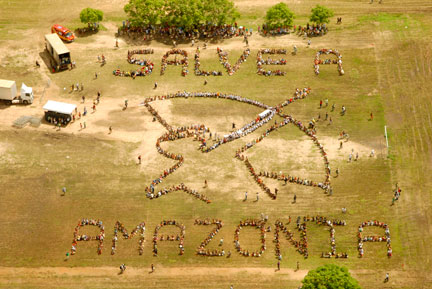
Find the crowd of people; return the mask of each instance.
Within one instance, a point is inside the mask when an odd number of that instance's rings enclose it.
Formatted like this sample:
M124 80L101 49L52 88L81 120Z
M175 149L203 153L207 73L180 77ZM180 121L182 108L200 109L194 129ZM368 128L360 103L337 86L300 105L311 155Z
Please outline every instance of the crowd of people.
M282 257L280 243L280 232L284 233L286 238L296 249L300 254L304 256L304 258L308 258L307 232L306 223L300 223L300 216L297 219L297 229L300 233L299 241L297 241L293 238L294 234L291 230L288 230L281 220L276 220L275 225L274 241L276 245L275 246L275 254L279 261Z
M122 71L119 69L114 70L113 73L115 76L119 76L130 77L134 78L137 76L143 76L150 75L152 72L154 67L154 63L148 60L135 58L134 55L141 54L153 54L153 49L141 49L137 50L128 50L127 61L131 64L135 64L143 67L140 69L129 71Z
M320 49L316 54L314 62L314 70L316 75L320 74L319 69L319 65L322 64L337 64L338 66L338 71L340 75L344 75L344 71L342 65L342 56L337 49ZM320 58L322 54L329 55L329 54L333 54L338 58L335 60L329 60L331 59L321 60Z
M282 76L286 75L286 72L279 70L267 70L267 71L262 67L265 65L286 65L287 61L287 60L283 58L281 59L273 59L269 58L265 59L263 58L263 54L287 54L287 53L286 49L259 49L257 55L257 73L260 75L270 76L273 75Z
M259 137L249 142L236 151L235 157L244 162L257 183L271 198L275 199L277 195L277 191L273 192L264 183L262 177L266 177L309 186L319 187L327 192L332 192L330 185L330 169L327 155L322 145L315 136L315 129L310 129L290 116L282 113L283 108L297 100L305 98L310 92L311 88L296 89L294 96L277 105L276 107L270 107L260 102L234 95L217 93L203 92L192 93L182 92L160 96L154 96L146 98L143 103L156 120L157 120L169 131L157 139L156 146L158 152L166 157L177 161L173 166L163 171L158 178L154 179L148 188L146 186L146 196L151 199L159 197L173 191L182 190L207 203L211 202L207 197L194 190L188 188L183 184L176 186L169 187L156 191L155 187L162 182L163 179L178 169L183 163L184 159L182 155L171 153L162 149L161 144L163 142L192 137L201 143L199 149L203 152L209 152L224 144L247 135L251 133L268 122L277 114L284 120L271 126ZM318 147L324 159L326 174L326 178L324 182L316 182L309 180L280 173L268 172L257 172L247 158L242 154L248 149L261 141L272 132L288 124L291 123L295 125L313 140L314 144ZM175 129L167 123L151 105L152 101L179 98L194 98L192 97L213 98L218 98L237 101L257 106L265 110L253 120L242 127L226 135L221 139L216 137L213 143L208 145L204 135L208 132L211 140L212 134L206 126L197 124L195 125L179 127Z
M239 68L242 63L245 62L250 54L250 50L249 48L245 49L240 57L236 63L232 66L228 61L228 52L224 51L221 48L217 47L217 53L219 57L220 63L224 66L227 71L229 75L233 75Z
M191 195L196 198L209 204L212 202L209 198L204 195L193 189L188 188L187 186L182 183L181 184L174 186L164 188L156 192L154 191L154 187L151 183L150 188L146 187L146 197L150 199L158 198L171 192L178 191L183 191Z
M311 88L306 88L300 89L298 87L294 93L294 97L289 98L280 104L276 106L277 111L280 111L280 109L286 106L299 99L303 99L307 97L310 93L311 92Z
M261 28L261 26L258 26L258 33L264 35L264 36L271 35L271 36L280 35L290 34L292 29L292 27L290 26L286 26L274 28L270 29L267 24L263 24Z
M157 242L160 241L179 241L179 251L180 249L179 255L183 255L184 253L184 244L185 230L185 226L177 221L173 220L163 220L160 224L156 226L154 233L153 240L153 255L156 256L158 255L158 251ZM172 235L165 235L167 236L161 235L159 238L159 230L163 227L168 225L177 226L180 230L180 234L176 236Z
M183 40L206 39L226 39L236 37L241 37L248 34L248 29L242 26L238 26L236 22L234 25L212 25L210 24L197 26L187 30L181 27L161 25L150 25L139 27L133 27L129 21L124 21L123 25L124 26L118 29L118 35L127 35L133 38L143 37L143 40L151 40L158 37L163 38L181 39Z
M225 256L225 252L222 248L222 250L213 249L215 250L205 249L205 248L210 242L219 232L223 225L222 221L218 219L196 219L194 224L197 225L216 225L216 226L204 240L200 245L197 250L197 255L199 255L213 257Z
M259 257L263 254L266 249L266 233L265 224L266 223L261 220L250 219L246 219L246 220L240 222L235 231L234 238L234 242L236 250L242 255L247 257L251 256L252 257ZM261 246L259 250L250 252L249 251L244 249L240 246L239 237L241 229L246 226L249 226L256 227L260 230L260 234Z
M262 27L258 26L258 33L259 33L265 36L269 35L273 36L280 35L284 35L292 33L295 33L300 36L307 37L312 37L323 36L328 32L328 28L326 24L312 24L312 26L308 22L306 26L300 26L302 25L296 26L297 25L291 26L284 26L280 27L270 28L265 24L262 25Z
M316 215L318 216L311 216L313 217L305 216L303 217L303 221L306 222L314 222L319 225L325 225L330 227L330 245L331 249L330 252L324 253L324 251L321 255L322 258L329 258L333 257L338 258L348 258L348 254L346 253L336 253L335 233L335 229L334 226L345 226L346 224L345 220L335 220L337 219L330 220L325 217L326 216L322 216Z
M237 101L257 106L266 110L266 112L241 128L223 137L210 146L201 146L200 148L202 152L209 152L215 149L219 146L223 144L247 135L247 134L251 133L269 121L274 115L274 110L269 110L270 107L260 102L239 96L230 94L226 94L205 92L187 93L189 92L178 92L178 93L161 96L145 98L144 104L153 116L172 134L174 131L172 127L163 119L159 115L156 110L153 109L149 103L156 100L160 100L176 98L180 97L183 98L201 97L206 98L218 98ZM210 133L209 129L202 125L200 126L204 130L190 132L190 136L196 136L198 141L202 142L204 138L199 135L206 132ZM188 130L188 127L183 127L182 130Z
M323 24L319 24L315 25L315 24L310 25L308 22L306 26L300 26L296 27L294 24L294 32L296 32L299 36L310 37L314 37L321 36L325 35L328 31L328 29L325 23Z
M118 233L119 231L122 235L124 239L130 239L135 236L139 231L140 233L140 237L138 242L139 244L138 250L140 255L144 254L143 253L145 238L145 230L146 230L144 221L141 223L134 228L130 234L127 231L125 227L121 222L117 221L115 224L114 229L114 236L112 242L112 246L111 255L114 255L116 251L118 239Z
M163 75L167 67L167 65L182 65L182 70L181 75L185 77L188 73L188 54L186 50L179 49L175 48L168 51L163 55L162 59L161 68L161 73L159 74ZM168 60L169 55L175 55L175 59L173 60ZM184 57L180 60L177 59L177 55L180 55Z
M222 76L222 72L220 71L205 71L200 69L200 64L201 66L200 59L200 47L198 46L196 50L195 57L195 69L194 67L195 75L198 76Z
M359 253L359 257L363 257L364 255L363 242L386 242L387 250L387 255L389 258L392 257L392 251L390 235L390 231L388 225L382 222L375 221L369 220L371 221L364 222L359 226L358 233L358 240L359 242L358 247ZM385 236L363 236L363 229L367 226L375 226L380 227L385 229Z
M84 219L80 220L75 228L74 233L74 237L72 243L71 251L71 255L75 255L77 248L77 242L80 241L92 241L97 240L98 244L97 253L100 255L102 252L103 247L103 243L105 235L104 227L102 223L99 219L95 220L96 219ZM100 231L99 235L95 236L89 236L85 234L81 235L79 233L81 227L86 226L88 225L91 226L97 226L100 230Z
M327 192L331 191L330 182L330 170L328 158L323 146L318 140L315 135L315 131L307 128L301 122L294 119L290 116L281 113L283 107L298 99L301 99L307 96L310 92L310 88L306 88L302 89L295 89L294 98L289 99L276 107L275 111L284 119L281 123L276 123L268 128L261 136L247 143L236 151L235 157L244 162L249 171L263 191L269 195L272 199L276 199L277 195L276 190L274 193L266 186L261 177L273 178L287 182L287 181L308 186L319 187ZM326 173L326 177L324 182L316 182L309 180L291 176L280 173L268 172L257 172L248 159L243 153L256 144L260 142L272 132L288 124L291 123L295 125L309 136L313 141L315 145L319 148L324 160Z

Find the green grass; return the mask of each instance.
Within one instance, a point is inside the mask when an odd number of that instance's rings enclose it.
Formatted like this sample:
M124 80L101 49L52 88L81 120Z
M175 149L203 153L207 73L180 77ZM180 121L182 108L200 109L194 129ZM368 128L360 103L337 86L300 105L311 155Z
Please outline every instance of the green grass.
M8 127L0 129L0 225L6 235L0 239L0 266L33 267L117 267L122 262L131 267L146 268L153 262L162 267L238 268L255 267L275 268L273 232L267 234L267 250L260 259L244 258L236 253L232 242L235 228L241 219L259 217L262 212L269 215L269 226L277 220L317 214L348 221L346 227L336 227L337 251L350 254L347 260L321 259L320 253L329 249L329 228L308 223L310 259L304 260L287 241L282 241L283 268L294 268L299 260L303 269L312 269L327 263L342 264L352 270L364 288L383 288L382 278L387 271L398 272L394 282L384 288L411 288L428 285L423 278L428 272L430 250L427 245L430 240L425 223L430 219L430 148L432 129L430 122L430 36L426 35L432 25L426 13L412 10L401 12L409 3L398 1L390 6L374 6L347 0L342 4L336 2L327 4L344 18L344 24L336 27L332 22L328 36L312 39L315 47L338 48L343 56L345 75L340 78L335 65L321 65L320 75L315 77L312 66L316 50L299 46L298 56L285 55L288 65L278 67L287 72L286 77L265 77L256 75L256 54L258 48L270 47L292 49L291 40L299 41L299 37L251 38L251 55L233 76L228 76L218 59L215 48L201 51L201 68L205 70L222 70L222 77L206 77L208 84L204 86L204 78L193 75L193 49L189 48L189 76L180 77L181 68L169 66L163 76L159 76L161 57L170 48L154 41L155 54L144 56L156 63L152 76L134 79L112 76L113 69L137 69L125 61L127 50L148 45L133 46L123 45L118 50L95 43L99 36L114 36L104 30L95 35L78 39L71 48L78 69L48 75L57 89L53 96L79 103L82 93L66 93L62 88L77 82L84 83L86 99L92 99L100 89L104 98L115 104L106 118L94 123L95 128L114 123L114 129L127 135L142 131L142 140L154 132L151 117L143 107L122 111L117 107L128 97L134 105L147 96L182 91L216 91L241 95L273 106L290 97L296 88L310 86L313 92L306 98L288 106L283 111L305 123L328 111L334 125L318 122L318 138L325 143L336 139L343 129L351 135L341 151L333 149L329 156L332 170L341 169L340 177L331 179L335 194L329 198L319 189L268 181L269 187L279 186L280 192L276 202L261 193L259 203L252 202L258 189L242 162L233 158L235 150L264 132L267 126L245 138L223 146L208 155L197 152L197 143L189 139L161 144L167 150L186 156L183 166L163 182L164 187L182 182L208 195L214 201L209 206L179 191L155 200L145 199L144 188L167 167L174 163L157 153L153 143L142 152L150 151L151 158L140 171L135 163L139 141L107 139L104 135L69 134L68 128L61 133L30 129L12 130ZM43 286L65 288L137 288L144 286L151 288L228 288L232 283L237 288L296 288L301 282L281 274L255 276L248 273L233 275L163 276L133 276L125 280L112 276L66 276L28 277L13 275L7 286L13 288L39 288ZM307 172L311 177L321 179L323 174L322 159L316 148L303 145L300 140L311 141L295 127L289 126L272 134L246 154L258 169ZM175 99L160 115L170 119L170 125L202 123L219 133L230 131L232 121L240 126L256 117L261 109L225 100L205 99ZM38 53L43 44L40 38L54 22L60 22L70 28L80 25L76 16L86 3L80 1L66 14L64 5L34 6L34 17L28 17L27 1L0 1L7 13L0 15L0 41L19 40L31 27L37 27L37 47L30 53ZM77 255L65 263L62 257L70 249L74 226L82 217L101 218L107 232L102 256L96 255L96 242L79 242ZM5 48L0 69L1 77L32 85L45 85L41 73L32 71L33 56L18 56ZM394 257L388 260L384 243L365 243L365 258L357 258L357 230L359 223L372 219L387 222L390 226ZM160 242L158 258L151 255L151 241L154 228L162 219L177 219L186 225L185 255L180 257L175 242ZM231 258L206 258L195 255L195 250L212 228L194 225L194 218L222 218L224 226L208 247L216 249L219 238L224 237L224 250L233 252ZM109 255L114 224L119 219L129 231L139 222L146 221L146 240L143 256L137 254L137 238L119 241L117 254ZM238 3L243 16L238 23L255 29L261 23L269 3L253 6ZM219 43L219 47L229 46L229 61L234 64L245 47L240 38ZM240 234L242 244L252 249L258 246L256 229L246 228ZM292 8L298 16L296 23L306 23L311 3L295 3ZM106 21L119 25L124 17L121 7L106 11ZM393 186L397 180L403 188L402 199L394 206L390 206ZM348 152L357 145L365 148L358 162L347 163ZM384 144L384 125L388 126L390 149L388 157ZM318 108L319 101L327 98L337 109ZM109 62L102 68L96 62L96 56L104 53ZM370 148L376 148L377 159L367 158ZM383 230L367 228L369 234L383 234ZM96 234L96 228L84 228L83 233ZM343 104L348 108L345 116L338 115ZM67 185L67 195L60 198L60 189ZM249 202L241 202L245 191L249 192ZM172 228L163 228L163 234L176 233ZM209 189L202 190L204 180L209 180ZM155 107L167 106L165 101L157 101ZM291 204L294 192L298 197L296 205ZM24 42L7 42L19 48ZM92 80L95 71L101 73L98 80ZM156 91L152 89L155 80L160 85ZM341 213L342 206L349 208L346 215ZM297 148L304 154L300 157L295 153ZM289 228L298 235L292 223ZM373 111L374 121L368 120Z

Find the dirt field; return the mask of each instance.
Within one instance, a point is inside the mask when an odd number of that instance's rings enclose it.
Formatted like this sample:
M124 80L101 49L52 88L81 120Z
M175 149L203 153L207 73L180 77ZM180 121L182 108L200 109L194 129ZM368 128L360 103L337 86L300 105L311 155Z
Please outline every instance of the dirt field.
M241 38L208 43L207 50L201 50L201 69L223 71L220 77L198 77L193 74L195 48L188 44L179 45L189 53L189 74L182 78L180 67L169 66L164 75L160 75L161 57L172 47L160 42L119 38L120 47L115 49L115 33L125 17L123 7L127 1L75 1L72 7L65 1L0 0L0 78L34 87L35 101L30 106L0 104L0 225L4 233L0 240L0 288L230 288L297 288L309 270L328 263L346 266L364 288L432 288L431 272L432 210L431 190L432 130L430 92L432 88L431 2L387 0L382 4L348 0L323 2L336 12L326 36L312 38L309 49L306 40L296 35L264 37L256 33L268 7L280 1L234 0L242 16L238 23L255 30L249 40L250 56L233 76L229 76L218 60L217 47L228 51L230 63L234 63L246 47ZM184 164L157 186L156 190L182 183L212 199L209 205L180 190L153 200L146 198L145 188L176 162L158 153L155 144L166 130L142 104L145 98L184 91L195 92L217 92L238 95L274 106L292 97L295 88L311 87L312 94L285 107L283 112L306 124L313 118L317 119L317 137L327 153L331 169L332 197L319 189L265 178L266 185L279 191L276 201L269 198L256 183L242 161L234 158L236 150L262 135L275 121L283 121L279 116L247 136L223 145L208 154L198 151L199 142L191 138L161 143L162 149L184 156ZM258 171L280 172L320 182L325 179L325 166L319 150L308 136L290 124L270 134L244 154ZM222 99L178 98L151 102L152 107L173 127L202 123L221 136L255 119L262 109L251 105ZM79 38L68 46L78 68L52 74L43 61L44 36L56 22L74 30L79 27L79 11L88 6L104 10L103 29L96 34ZM276 271L274 233L276 220L283 220L298 239L295 218L317 215L346 220L346 226L336 226L337 252L348 252L349 259L321 259L321 253L330 251L329 228L309 222L307 229L309 258L305 259L283 236L281 271ZM234 230L242 219L260 219L261 213L268 216L265 253L259 258L241 257L234 247ZM43 106L47 100L75 103L81 113L86 106L88 115L58 130L44 120L39 127L15 128L12 123L22 116L44 117ZM77 253L65 261L65 253L71 250L74 228L82 218L101 219L105 227L103 254L97 255L97 242L78 242ZM358 225L367 220L377 220L389 224L393 256L387 259L385 243L365 243L365 256L358 259ZM256 55L260 48L284 48L291 52L293 44L299 48L297 56L286 54L287 65L278 67L287 72L286 76L257 76ZM136 69L126 61L127 50L152 47L155 53L147 57L156 64L153 73L146 77L115 77L112 72L116 69ZM184 255L179 256L178 242L159 242L158 257L152 255L154 229L161 221L175 219L186 226ZM195 219L220 218L225 225L207 247L232 252L231 257L202 257L195 250L214 227L194 225ZM138 235L126 242L120 235L115 256L110 254L115 221L121 221L129 232L140 222L145 222L146 229L143 255L137 254ZM314 75L313 62L316 51L322 48L337 48L343 56L344 76L338 76L336 65L321 65L320 75ZM294 24L305 25L311 8L317 2L308 1L285 1L297 16ZM241 246L252 250L259 248L259 231L245 226L240 233ZM401 198L391 207L395 182L402 188ZM101 101L93 113L91 106L98 90L102 93ZM367 228L364 234L383 235L383 229ZM344 129L350 136L340 149L340 133ZM97 235L97 227L85 227L81 234ZM84 90L70 92L71 84L84 84ZM118 266L124 262L128 268L124 275L118 275ZM179 233L174 228L161 228L163 235ZM96 59L101 53L107 57L107 64L103 66ZM319 108L319 100L329 99L329 107ZM348 162L349 153L360 155L357 161ZM389 149L384 136L384 125L388 129ZM390 282L383 283L386 271L390 273ZM340 115L342 104L348 109L345 116ZM343 23L336 26L336 17L343 17ZM150 273L150 264L155 264L156 272ZM66 196L61 196L62 186L67 188ZM41 63L40 69L34 66L36 59ZM326 112L333 121L324 120ZM224 239L223 246L218 246L220 238ZM130 105L123 109L126 98ZM243 201L247 190L249 200ZM301 268L295 271L298 260Z

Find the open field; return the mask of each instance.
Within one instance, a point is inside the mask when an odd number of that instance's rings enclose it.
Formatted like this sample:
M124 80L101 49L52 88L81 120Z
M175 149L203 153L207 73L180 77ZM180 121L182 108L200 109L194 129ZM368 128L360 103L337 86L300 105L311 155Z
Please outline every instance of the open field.
M172 47L158 41L144 42L120 38L120 48L114 48L114 34L125 17L122 0L75 1L72 7L65 1L0 0L0 78L24 82L35 89L35 102L28 106L0 106L0 225L3 233L0 239L0 288L228 288L231 284L236 288L298 288L307 271L328 263L347 266L363 288L432 288L432 198L432 129L430 92L432 88L432 2L425 0L384 0L383 4L352 0L324 1L285 1L296 14L295 24L305 25L310 9L319 2L335 10L328 35L313 38L310 49L302 37L291 35L264 38L256 33L268 7L280 1L234 0L242 16L238 24L255 29L249 40L250 56L233 76L228 76L216 53L217 46L228 51L230 63L234 63L246 47L241 37L208 44L207 49L201 51L201 70L222 70L223 76L203 78L193 74L195 48L188 44L178 45L189 53L189 75L182 77L180 67L168 66L164 75L160 75L162 55ZM275 201L261 191L243 163L234 157L236 150L264 133L279 116L253 133L205 154L197 150L199 143L190 138L160 144L165 150L185 156L183 165L155 189L183 183L211 198L209 205L179 190L153 200L146 198L145 188L166 169L176 162L157 153L155 142L166 130L141 103L147 97L179 92L217 92L238 95L274 106L291 97L296 88L311 87L312 93L284 108L284 112L305 123L317 117L317 136L327 152L332 174L333 195L329 196L320 189L265 179L267 186L280 189ZM244 153L258 170L279 171L319 181L325 179L325 167L319 150L305 134L289 123ZM152 102L152 106L173 127L200 123L221 135L231 132L233 122L239 127L253 120L262 110L254 106L222 99L180 98ZM78 12L85 7L99 8L105 12L104 29L91 36L80 38L68 46L78 68L53 75L40 58L45 45L43 37L56 22L72 29L80 27ZM337 252L348 252L349 259L322 259L320 253L330 251L329 228L309 222L307 227L309 258L305 259L282 237L282 271L276 272L274 237L275 220L292 221L288 226L298 238L295 222L297 216L316 216L347 220L347 226L336 226ZM89 111L98 90L103 95L96 111L58 131L45 121L37 128L28 126L19 130L11 125L22 115L43 117L42 107L48 99L77 104L80 111L86 106ZM272 231L266 234L266 252L259 258L239 256L234 247L234 230L241 220L260 217L261 213L267 214ZM77 253L64 262L65 253L70 250L75 226L81 218L101 219L106 229L102 255L97 254L97 242L78 242ZM294 43L299 49L297 56L286 54L287 65L278 67L287 72L285 76L264 77L256 74L256 54L260 48L284 48L291 52ZM377 220L389 224L393 257L388 259L385 243L365 243L365 256L358 259L358 225L367 220ZM179 256L178 242L158 242L158 257L152 255L154 229L161 221L175 219L186 226L184 255ZM114 77L112 70L137 68L126 61L127 50L153 47L154 54L144 56L156 64L150 77ZM195 219L219 218L225 224L207 248L231 251L231 258L197 256L196 249L214 227L194 225ZM139 223L145 222L146 229L143 255L138 254L138 236L126 241L120 235L115 256L110 254L115 222L121 221L129 232ZM335 65L321 65L319 76L314 75L313 62L316 51L322 48L337 48L343 56L344 76L339 76ZM245 227L240 234L241 246L255 251L260 246L258 229ZM396 181L402 189L402 197L394 206L390 206ZM339 148L339 134L344 129L351 138ZM70 85L79 82L86 88L80 92L70 92ZM384 235L383 229L367 228L365 234ZM86 227L81 230L90 235L98 234L97 227ZM348 163L348 154L359 152L359 160ZM162 234L177 234L178 229L163 227ZM124 275L117 275L121 263L129 266ZM108 58L103 67L96 60L102 53ZM384 139L384 125L389 131L389 150ZM319 100L329 99L329 107L319 108ZM342 105L348 107L346 116L339 115ZM386 272L390 272L390 282L382 283ZM332 124L323 120L326 113L334 120ZM155 264L157 272L149 274L150 264ZM129 108L122 110L125 98L129 100ZM343 17L343 24L336 25L336 17ZM67 195L61 196L62 186L67 186ZM42 68L34 68L35 59L40 61ZM142 165L137 164L137 155L142 155ZM254 203L256 192L260 192L260 200ZM243 201L245 190L249 193L248 201ZM224 239L224 246L218 246L220 237ZM113 126L113 134L108 134L108 126ZM88 128L79 129L83 120ZM376 157L368 157L373 148ZM337 167L341 174L334 178ZM295 271L298 260L301 270ZM292 202L295 193L298 202ZM375 119L369 120L372 111Z

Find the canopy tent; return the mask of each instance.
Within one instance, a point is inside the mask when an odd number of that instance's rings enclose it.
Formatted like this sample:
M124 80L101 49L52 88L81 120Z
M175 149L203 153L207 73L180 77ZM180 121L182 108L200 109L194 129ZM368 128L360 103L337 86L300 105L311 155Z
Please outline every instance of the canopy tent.
M71 104L60 102L49 100L48 101L44 106L43 109L47 111L49 111L64 114L71 115L77 106L75 104Z

